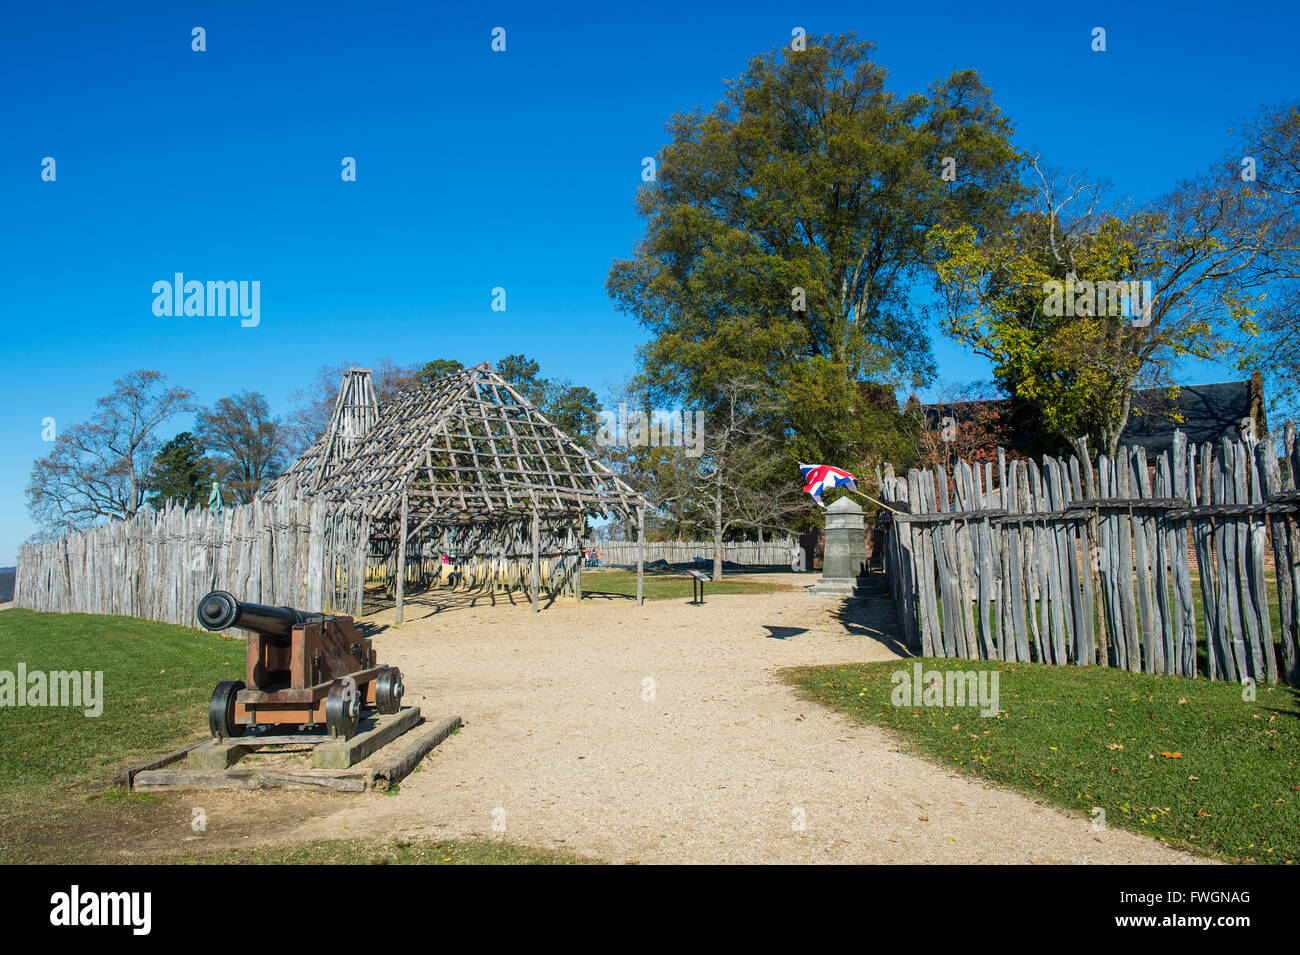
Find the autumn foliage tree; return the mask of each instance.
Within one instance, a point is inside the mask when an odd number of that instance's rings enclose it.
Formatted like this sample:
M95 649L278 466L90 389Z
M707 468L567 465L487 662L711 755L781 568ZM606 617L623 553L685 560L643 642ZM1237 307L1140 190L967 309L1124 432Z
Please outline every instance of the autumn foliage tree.
M1261 370L1267 377L1272 407L1287 414L1300 414L1300 283L1300 236L1300 122L1300 102L1263 109L1240 133L1240 150L1255 178L1249 189L1256 195L1262 216L1276 217L1283 224L1284 240L1276 243L1269 261L1274 280L1257 300L1255 320L1260 331L1248 341L1244 364Z
M1238 159L1228 157L1154 202L1135 209L1104 205L1101 188L1039 171L1037 195L996 229L982 232L967 225L936 225L929 234L938 288L946 303L945 331L991 360L1002 389L1037 412L1036 429L1065 443L1083 434L1113 457L1140 388L1176 389L1172 375L1184 359L1249 363L1250 341L1258 334L1257 312L1266 293L1295 278L1300 226L1288 199L1242 178ZM1144 293L1126 300L1115 291L1128 287Z

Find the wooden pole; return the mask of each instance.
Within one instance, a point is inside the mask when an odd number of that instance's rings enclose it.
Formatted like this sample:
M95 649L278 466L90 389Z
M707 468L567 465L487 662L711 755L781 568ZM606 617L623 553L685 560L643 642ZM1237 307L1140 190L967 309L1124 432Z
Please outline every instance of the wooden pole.
M532 514L531 531L532 554L531 587L531 596L532 610L536 613L539 609L540 563L539 548L539 515L535 508Z
M637 605L644 605L644 569L645 547L645 511L644 506L638 506L637 511L638 528L637 537Z
M582 572L585 555L585 550L583 540L583 532L585 528L585 517L580 515L578 519L576 536L578 555L574 578L574 591L577 604L581 607L582 593Z
M401 500L400 523L400 534L396 558L396 600L395 625L402 625L404 615L404 589L405 567L408 527L408 497L404 488Z

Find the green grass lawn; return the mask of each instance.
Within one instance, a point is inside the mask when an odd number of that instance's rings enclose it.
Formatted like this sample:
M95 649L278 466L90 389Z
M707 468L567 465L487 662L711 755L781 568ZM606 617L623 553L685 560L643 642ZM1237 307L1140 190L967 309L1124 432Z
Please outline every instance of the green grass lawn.
M1259 686L1255 702L1242 701L1242 686L1169 676L1155 677L1094 667L991 663L1000 673L1000 711L996 718L981 718L975 708L895 707L891 702L891 673L914 662L894 662L799 668L785 673L804 695L862 721L879 724L900 733L916 751L943 764L1091 817L1095 806L1105 810L1107 824L1146 834L1176 847L1226 859L1290 864L1300 860L1300 696L1291 688ZM973 661L924 659L925 669L970 670L991 664Z
M636 596L636 572L623 570L584 570L582 580L584 596ZM644 576L644 595L647 600L680 599L690 600L692 596L692 579L681 572L647 571ZM765 581L729 579L725 577L721 581L706 583L706 602L709 595L720 594L759 594L792 589L786 585ZM809 583L816 579L810 575Z
M135 834L154 833L167 826L186 836L192 793L133 794L107 788L114 770L169 751L207 734L207 705L214 687L221 679L244 678L244 640L160 623L113 616L39 614L15 608L0 612L0 671L16 672L21 662L31 671L79 670L103 673L103 714L90 719L79 709L48 707L0 707L0 863L193 861L207 863L430 862L507 863L575 861L573 856L490 840L367 844L354 840L332 840L249 851L239 850L123 858L119 850Z
M40 614L13 608L0 614L0 670L16 671L20 662L30 671L75 670L103 673L103 712L98 718L87 718L80 709L53 707L0 709L0 795L29 787L68 786L106 778L116 766L176 747L194 730L206 729L207 704L217 681L244 678L244 641L167 624L113 616Z

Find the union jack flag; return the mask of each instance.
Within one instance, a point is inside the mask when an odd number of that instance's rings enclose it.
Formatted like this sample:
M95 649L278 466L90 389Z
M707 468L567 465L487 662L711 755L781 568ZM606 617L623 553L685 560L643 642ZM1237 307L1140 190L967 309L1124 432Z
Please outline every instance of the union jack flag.
M825 506L822 500L822 493L826 490L837 487L846 487L853 491L857 491L856 480L852 474L842 469L827 465L809 465L801 463L799 466L803 476L804 484L803 490L812 496L819 506Z

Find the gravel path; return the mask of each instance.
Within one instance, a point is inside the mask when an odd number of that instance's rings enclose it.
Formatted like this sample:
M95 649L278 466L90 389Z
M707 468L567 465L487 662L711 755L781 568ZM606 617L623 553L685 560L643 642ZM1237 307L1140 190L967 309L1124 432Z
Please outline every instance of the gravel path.
M382 662L398 664L406 674L408 697L431 720L459 712L467 726L436 749L394 795L367 794L340 811L304 822L290 838L376 834L439 838L500 835L511 841L578 851L618 863L805 863L818 862L1173 863L1197 861L1148 839L1121 831L1092 832L1090 822L956 774L905 752L883 729L857 725L798 697L775 673L790 665L895 659L892 606L882 601L846 615L842 601L793 592L708 597L704 608L673 601L597 600L530 613L525 605L467 608L435 613L418 606L400 631L388 629L376 638ZM789 575L787 583L807 584L809 576Z

